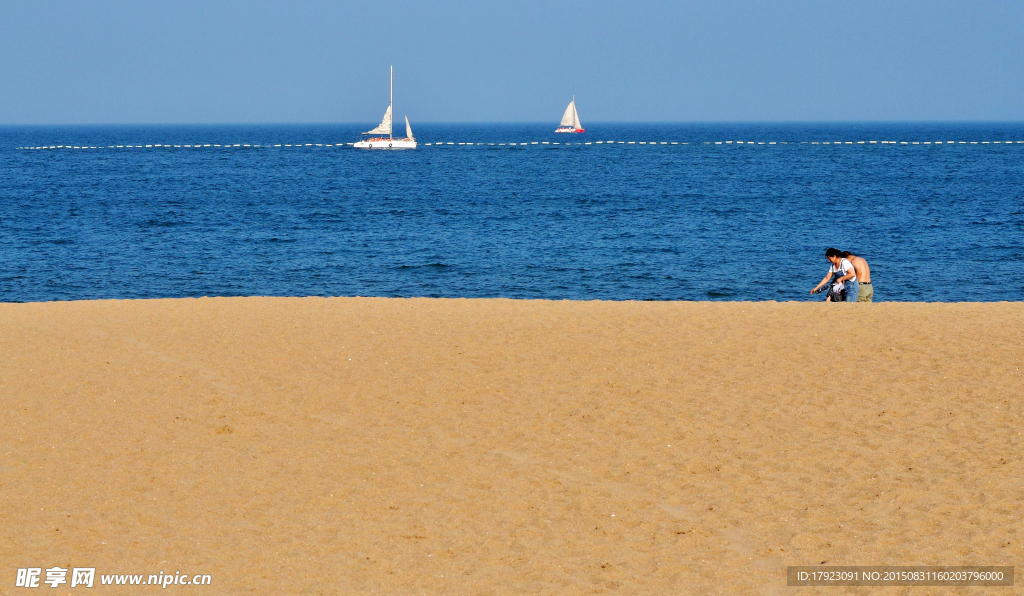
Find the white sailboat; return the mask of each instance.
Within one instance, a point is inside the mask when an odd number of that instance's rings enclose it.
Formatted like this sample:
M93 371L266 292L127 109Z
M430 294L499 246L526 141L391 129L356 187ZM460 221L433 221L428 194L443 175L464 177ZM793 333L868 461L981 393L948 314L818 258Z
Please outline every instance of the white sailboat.
M353 144L353 148L374 149L413 149L418 146L412 132L407 115L405 119L406 127L406 139L395 139L392 133L393 83L393 65L391 71L391 89L389 105L380 124L373 129L361 134L368 135L375 135Z
M572 100L566 109L564 113L559 126L555 131L557 133L584 133L585 130L580 122L573 95Z

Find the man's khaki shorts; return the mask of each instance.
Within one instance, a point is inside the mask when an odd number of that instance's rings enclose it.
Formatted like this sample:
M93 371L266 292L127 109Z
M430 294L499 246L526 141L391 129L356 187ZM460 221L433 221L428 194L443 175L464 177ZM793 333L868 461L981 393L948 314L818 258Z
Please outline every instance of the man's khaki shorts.
M856 302L872 302L873 296L873 285L869 284L860 284L860 291Z

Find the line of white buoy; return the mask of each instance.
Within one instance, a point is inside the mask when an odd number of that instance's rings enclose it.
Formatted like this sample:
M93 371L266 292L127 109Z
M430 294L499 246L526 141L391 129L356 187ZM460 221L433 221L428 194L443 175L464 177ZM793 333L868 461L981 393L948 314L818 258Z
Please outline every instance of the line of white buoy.
M180 144L154 144L101 145L49 145L16 147L20 150L48 150L145 149L256 148L264 149L326 147L351 147L354 143L295 143L265 144L245 143L223 144L206 143ZM900 141L890 140L848 141L751 141L730 140L694 142L693 145L733 145L737 146L758 145L836 145L840 146L853 145L955 145L1024 144L1024 140L986 141ZM525 142L430 142L421 144L426 147L455 146L509 146L556 145L568 146L611 145L619 144L630 145L689 145L691 142L667 141L608 141L568 142L539 141Z

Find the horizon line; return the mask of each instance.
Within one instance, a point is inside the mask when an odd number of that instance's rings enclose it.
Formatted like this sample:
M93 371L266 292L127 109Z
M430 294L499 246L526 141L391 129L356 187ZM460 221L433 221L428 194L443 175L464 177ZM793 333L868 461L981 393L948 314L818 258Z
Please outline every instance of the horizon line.
M640 124L667 125L804 125L837 125L922 124L951 125L980 124L999 124L1022 125L1024 120L922 120L690 120L590 120L588 125L617 125ZM122 127L229 126L361 126L372 125L373 121L290 121L256 122L238 121L236 122L64 122L42 123L0 123L0 128L62 127ZM420 125L538 125L552 126L551 121L545 120L511 120L505 121L487 120L475 121L426 120L418 121Z

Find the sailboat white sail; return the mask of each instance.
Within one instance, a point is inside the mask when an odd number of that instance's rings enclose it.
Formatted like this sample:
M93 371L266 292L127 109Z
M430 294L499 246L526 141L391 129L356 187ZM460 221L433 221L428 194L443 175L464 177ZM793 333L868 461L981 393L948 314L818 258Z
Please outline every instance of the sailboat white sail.
M352 144L354 148L377 149L399 149L416 148L417 144L412 135L411 127L406 115L406 139L395 139L393 135L393 66L391 72L391 87L389 104L380 125L373 129L362 134L365 135L378 135Z
M377 127L362 134L367 134L392 135L392 106L389 105L381 122Z
M572 100L566 109L559 126L566 127L570 127L575 128L576 120L576 110L574 100Z
M557 133L583 133L585 130L580 122L574 99L574 98L567 107L563 115L558 128L554 131Z

